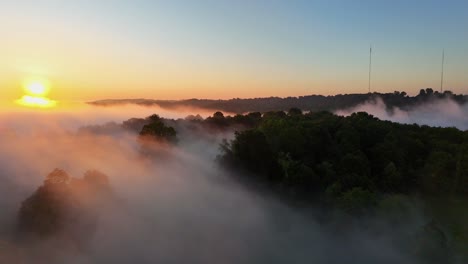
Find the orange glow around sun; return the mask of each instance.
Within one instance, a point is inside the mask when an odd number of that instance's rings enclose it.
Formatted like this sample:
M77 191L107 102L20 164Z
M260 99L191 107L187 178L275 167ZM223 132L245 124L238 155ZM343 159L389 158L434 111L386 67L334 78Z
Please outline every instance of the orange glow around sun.
M50 90L49 85L47 81L39 80L32 80L34 81L29 81L24 84L24 89L26 94L22 96L22 98L16 101L20 105L28 107L45 108L51 108L56 106L57 102L46 97Z

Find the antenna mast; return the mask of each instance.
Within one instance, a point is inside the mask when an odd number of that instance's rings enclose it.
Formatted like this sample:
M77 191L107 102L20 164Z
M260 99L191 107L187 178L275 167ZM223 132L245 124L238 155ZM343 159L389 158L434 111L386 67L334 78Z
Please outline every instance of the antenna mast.
M368 85L368 93L372 92L371 91L371 75L372 59L372 44L370 47L369 53L370 51L369 56L369 68Z
M441 76L440 91L442 94L443 90L444 74L444 69L445 55L445 51L443 48L442 56L441 71Z

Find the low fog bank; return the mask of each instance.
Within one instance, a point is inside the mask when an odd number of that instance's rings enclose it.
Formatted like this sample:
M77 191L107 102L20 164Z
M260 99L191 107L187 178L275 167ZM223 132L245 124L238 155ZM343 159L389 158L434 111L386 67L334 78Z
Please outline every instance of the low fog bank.
M60 115L59 122L53 116L19 115L0 120L0 125L4 130L0 132L0 242L0 255L14 254L19 263L269 263L417 263L402 246L414 230L428 222L417 202L411 205L414 216L405 216L405 226L391 226L386 219L374 218L355 221L338 212L333 219L321 219L321 210L313 208L295 208L246 188L231 178L229 172L217 166L215 160L221 139L232 136L233 131L205 131L206 137L191 137L189 131L181 132L179 144L174 147L159 145L156 150L163 154L153 156L143 155L135 133L110 125L106 133L94 133L89 128L85 134L75 128L100 122L106 119L94 113ZM21 203L41 185L45 176L55 168L61 168L74 177L80 177L88 169L97 169L107 174L113 190L118 198L112 203L98 208L99 218L96 231L85 248L69 248L49 240L39 241L33 244L19 242L15 236L17 213Z
M39 131L45 131L54 132L62 130L66 130L72 132L83 126L101 125L107 123L120 123L131 118L138 117L145 117L157 113L162 117L174 119L183 118L194 113L198 114L202 117L206 117L212 114L212 110L185 107L169 109L160 107L156 105L144 106L127 104L123 105L102 107L82 103L84 104L76 104L68 108L66 107L62 108L38 110L39 109L17 108L0 111L0 133L13 130L17 132L34 129L32 132Z
M373 115L378 118L384 120L407 124L415 124L442 127L455 127L462 130L468 130L468 104L460 104L448 98L433 100L418 104L407 109L403 109L396 107L388 107L379 96L365 103L351 108L335 111L335 114L346 116L356 112L366 112Z

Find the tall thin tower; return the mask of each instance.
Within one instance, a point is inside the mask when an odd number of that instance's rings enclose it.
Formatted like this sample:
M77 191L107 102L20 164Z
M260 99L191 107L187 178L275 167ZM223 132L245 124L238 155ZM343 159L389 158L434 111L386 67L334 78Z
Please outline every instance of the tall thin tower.
M440 90L441 94L443 92L444 76L444 71L445 55L445 50L443 49L442 55L441 70L441 75Z
M371 44L369 51L369 67L368 84L368 93L372 92L371 91L371 77L372 61L372 46Z

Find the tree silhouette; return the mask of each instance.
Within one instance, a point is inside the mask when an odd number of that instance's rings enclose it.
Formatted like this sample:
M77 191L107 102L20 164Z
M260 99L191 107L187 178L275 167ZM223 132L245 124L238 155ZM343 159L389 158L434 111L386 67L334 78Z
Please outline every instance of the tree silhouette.
M166 126L162 120L158 115L153 115L149 117L150 123L143 126L143 127L139 134L141 139L146 140L168 143L177 143L177 134L174 128L169 126Z
M27 237L37 237L41 238L56 237L60 237L72 242L79 246L83 246L93 235L97 225L98 205L102 205L101 201L111 198L111 190L107 176L98 171L88 171L82 179L72 178L64 170L56 169L48 174L44 182L32 195L22 202L18 215L18 227L20 232Z

